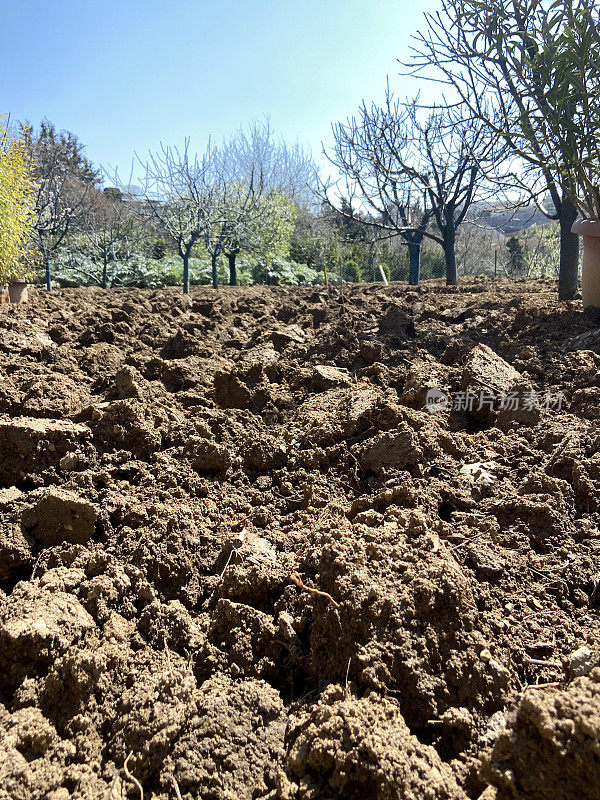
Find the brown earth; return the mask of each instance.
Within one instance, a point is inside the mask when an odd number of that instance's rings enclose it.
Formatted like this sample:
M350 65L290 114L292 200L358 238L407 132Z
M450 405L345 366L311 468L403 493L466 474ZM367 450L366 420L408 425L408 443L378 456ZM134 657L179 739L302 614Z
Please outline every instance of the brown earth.
M28 306L0 308L0 800L130 798L232 800L436 800L444 798L560 800L600 797L600 482L600 339L597 321L576 303L558 304L552 284L472 282L452 290L440 285L283 288L195 289L189 298L174 290L70 290L33 294ZM428 390L438 390L464 402L426 408ZM564 393L562 408L546 408L536 393ZM488 393L483 407L465 408L467 397ZM499 409L500 392L515 400Z

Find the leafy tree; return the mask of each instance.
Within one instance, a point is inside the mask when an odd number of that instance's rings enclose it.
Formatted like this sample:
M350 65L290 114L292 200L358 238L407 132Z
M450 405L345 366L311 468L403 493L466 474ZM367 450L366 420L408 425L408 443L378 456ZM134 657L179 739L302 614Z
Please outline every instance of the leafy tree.
M367 240L369 236L368 227L368 222L363 214L353 209L351 198L342 196L340 199L339 209L332 207L328 209L331 223L337 231L339 240L343 240L349 242L363 242Z
M160 238L156 239L152 247L152 258L156 260L161 260L166 256L167 252L167 245L164 239Z
M339 250L339 231L333 224L331 215L324 208L315 213L299 206L290 243L290 258L297 263L304 263L316 270L320 270L337 261Z
M525 270L525 252L523 246L517 237L513 236L507 240L506 245L508 253L507 271L512 275L523 275Z
M58 131L53 123L47 120L42 120L38 134L34 135L30 125L25 126L30 132L36 160L41 161L45 158L54 158L55 154L59 155L57 167L59 171L76 179L89 186L98 186L100 179L100 172L84 154L85 147L72 132L64 130Z
M167 255L167 244L164 239L157 239L152 246L152 257L159 261Z
M261 255L264 260L285 259L289 256L291 239L294 228L294 222L297 212L297 205L281 191L275 190L260 198L257 204L255 217L252 224L243 231L244 236L227 238L222 251L228 257L230 277L230 285L237 285L236 257L242 249L246 252Z
M349 280L354 283L358 283L362 282L362 274L359 263L353 258L348 258L343 260L343 273L347 280Z
M5 124L0 124L0 283L5 284L9 279L23 277L23 260L25 255L27 242L33 218L33 187L31 177L31 165L25 140L11 136Z

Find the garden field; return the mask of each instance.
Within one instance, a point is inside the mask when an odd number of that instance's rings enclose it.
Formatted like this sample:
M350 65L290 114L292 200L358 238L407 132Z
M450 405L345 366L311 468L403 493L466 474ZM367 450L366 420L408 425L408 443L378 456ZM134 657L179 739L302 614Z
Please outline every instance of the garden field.
M600 781L600 335L597 320L576 302L558 303L553 282L465 281L457 289L440 283L287 287L192 288L189 297L174 289L70 289L31 293L29 304L0 309L0 799L309 800L560 800L597 798Z

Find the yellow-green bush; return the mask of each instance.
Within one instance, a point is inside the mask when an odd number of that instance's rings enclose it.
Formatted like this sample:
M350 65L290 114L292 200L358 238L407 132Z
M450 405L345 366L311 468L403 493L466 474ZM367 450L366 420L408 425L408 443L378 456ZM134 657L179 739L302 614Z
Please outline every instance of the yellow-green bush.
M12 137L0 117L0 284L4 284L11 279L23 277L27 271L24 262L25 251L33 219L34 199L31 164L26 144L23 138Z

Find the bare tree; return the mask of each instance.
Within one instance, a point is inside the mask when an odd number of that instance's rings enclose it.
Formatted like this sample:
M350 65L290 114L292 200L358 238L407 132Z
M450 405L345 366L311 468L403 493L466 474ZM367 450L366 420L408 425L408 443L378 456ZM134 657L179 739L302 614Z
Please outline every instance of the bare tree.
M443 247L446 267L446 281L448 285L457 285L456 237L459 226L463 223L476 198L481 199L484 191L489 190L483 178L503 160L503 156L487 126L480 121L463 117L461 107L450 109L433 106L426 110L426 118L420 119L420 107L414 102L403 105L410 118L413 151L403 162L403 168L417 186L421 185L427 193L439 233L438 243ZM397 116L400 109L396 106L393 110Z
M311 154L297 142L290 144L280 137L276 137L271 127L270 121L267 117L264 121L253 120L244 128L239 128L223 146L228 161L242 177L260 172L265 191L276 190L286 195L300 207L310 208L315 204L317 185L317 169Z
M106 290L109 285L109 266L127 258L131 255L132 250L145 233L138 217L123 199L121 192L112 189L101 191L93 189L87 198L85 212L78 228L91 250L92 256L100 265L100 276L84 273Z
M188 138L182 148L164 146L156 153L151 153L145 168L145 184L143 192L149 210L162 227L175 242L183 262L183 292L189 293L190 282L189 261L194 247L201 243L211 257L213 287L218 288L218 259L229 248L230 253L238 250L237 242L241 241L245 227L249 224L264 186L264 179L259 170L244 176L226 146L219 147L210 141L201 157L190 153Z
M398 235L406 242L409 252L409 283L417 284L420 276L420 251L423 240L427 237L439 243L444 248L448 284L456 284L455 238L457 229L464 219L475 197L477 182L482 173L482 163L492 157L493 147L482 124L463 122L457 113L452 114L439 108L430 109L425 119L421 119L421 110L416 101L401 103L393 97L388 88L384 105L361 105L358 117L333 126L335 145L329 158L345 177L348 191L359 196L371 213L371 224L387 235ZM324 195L330 199L332 185L324 186ZM438 232L430 229L433 221L437 224Z
M207 209L202 236L205 247L211 258L213 284L214 288L218 288L217 260L221 254L227 254L232 271L229 282L235 282L235 259L254 226L260 223L260 198L264 189L263 176L252 171L246 177L235 176L234 166L224 153L219 161L206 194Z
M148 161L142 165L145 171L143 187L139 194L143 202L138 206L143 213L148 212L174 241L183 262L183 290L187 295L190 286L189 261L193 248L204 233L210 200L206 192L210 179L211 160L216 157L216 150L210 141L202 158L189 153L190 141L186 139L182 148L161 145L159 152L150 153ZM118 176L114 175L116 185L120 184Z
M334 146L331 153L324 153L343 176L344 188L337 198L331 198L332 190L339 190L338 185L330 181L322 187L323 197L335 208L340 197L353 198L358 196L368 212L368 219L363 213L362 220L381 231L383 235L399 235L408 246L410 263L409 284L418 284L420 276L420 255L421 245L433 216L427 193L416 191L410 179L404 172L398 156L406 151L411 143L403 120L394 119L374 103L368 109L364 102L359 111L359 117L349 118L346 122L333 125ZM356 210L349 200L345 214L355 220Z
M214 150L205 173L204 197L205 210L202 234L202 241L211 259L213 286L218 288L217 260L222 255L227 255L230 266L230 283L237 283L235 263L238 252L249 244L257 229L264 221L267 211L266 196L270 189L269 185L272 153L270 128L266 128L263 133L254 123L247 132L241 130Z
M503 270L503 261L498 255L503 252L507 238L501 231L483 224L485 223L474 214L467 216L457 235L457 257L459 273L467 276L480 275L495 276L498 272Z

